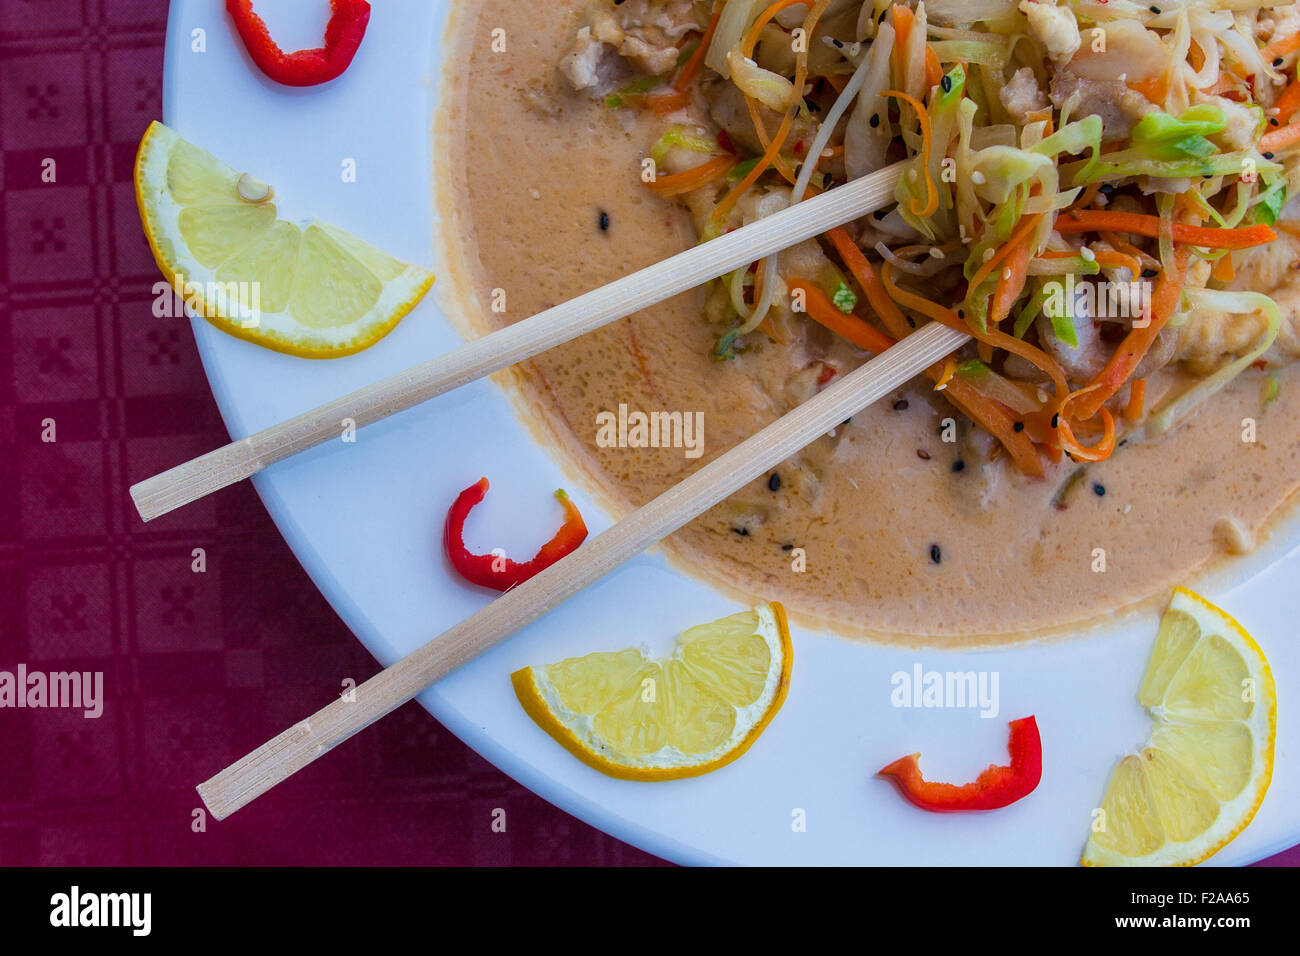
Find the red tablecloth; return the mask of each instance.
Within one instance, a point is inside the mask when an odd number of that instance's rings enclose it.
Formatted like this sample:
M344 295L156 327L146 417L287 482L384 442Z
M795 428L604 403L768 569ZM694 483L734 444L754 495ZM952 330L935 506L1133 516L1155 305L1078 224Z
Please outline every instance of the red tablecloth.
M134 148L150 120L159 118L166 3L161 0L50 3L46 0L5 0L0 7L0 140L4 236L0 277L0 670L103 671L104 715L92 721L71 710L0 710L0 864L642 864L658 862L547 805L477 756L412 703L227 821L196 833L194 784L324 704L346 676L364 680L378 669L303 573L247 484L145 527L127 496L128 485L226 441L185 321L152 316L152 285L159 278L138 224L131 179ZM506 809L506 833L492 830L495 809ZM206 552L206 572L191 570L196 547ZM1274 860L1300 862L1300 847ZM55 442L41 440L52 420Z

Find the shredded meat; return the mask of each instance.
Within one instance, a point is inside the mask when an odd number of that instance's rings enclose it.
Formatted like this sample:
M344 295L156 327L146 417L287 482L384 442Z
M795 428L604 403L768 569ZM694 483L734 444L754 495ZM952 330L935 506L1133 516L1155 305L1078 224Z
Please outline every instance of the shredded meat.
M999 97L1003 105L1016 123L1023 125L1045 117L1033 115L1048 109L1049 105L1047 98L1039 86L1037 78L1031 68L1025 67L1017 71L1010 80L999 90Z
M1103 123L1103 141L1116 141L1125 139L1130 134L1135 123L1146 113L1155 108L1144 96L1130 89L1120 80L1101 81L1085 78L1065 69L1057 72L1052 78L1050 96L1052 104L1059 110L1076 93L1079 98L1072 112L1074 116L1098 115Z

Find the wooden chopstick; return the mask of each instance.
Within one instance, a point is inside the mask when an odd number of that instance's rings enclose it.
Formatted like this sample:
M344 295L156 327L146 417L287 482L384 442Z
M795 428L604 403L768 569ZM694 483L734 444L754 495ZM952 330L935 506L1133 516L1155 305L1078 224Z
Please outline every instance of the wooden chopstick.
M895 186L905 164L899 163L858 179L696 247L272 427L232 443L132 486L129 491L143 520L149 521L255 474L274 463L340 436L344 418L362 427L550 349L604 325L892 203Z
M970 336L937 323L931 323L686 478L594 539L354 689L352 701L341 697L197 787L206 807L220 821L311 762L420 693L424 689L547 612L777 465L799 450L969 341Z

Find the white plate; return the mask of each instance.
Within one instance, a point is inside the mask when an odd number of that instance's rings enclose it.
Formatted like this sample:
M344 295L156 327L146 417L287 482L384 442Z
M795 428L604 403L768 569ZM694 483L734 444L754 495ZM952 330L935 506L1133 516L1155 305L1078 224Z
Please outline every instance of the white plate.
M544 798L618 838L676 862L757 864L1075 864L1111 767L1146 737L1147 720L1134 699L1154 633L1155 617L1071 642L962 654L885 649L798 630L791 692L782 712L744 759L702 779L652 784L612 780L577 762L524 716L507 678L518 666L641 643L665 651L679 629L737 610L732 602L672 569L658 556L642 556L420 696L421 704L468 745ZM255 484L274 520L317 586L372 653L386 666L486 604L490 596L456 581L440 551L440 526L453 496L484 474L493 488L476 517L484 539L527 554L552 532L558 515L548 491L567 484L596 534L611 523L517 420L503 391L482 381L359 432L355 444L332 443L269 469ZM430 116L435 103L446 0L386 0L375 5L367 36L350 70L334 85L301 91L276 87L253 70L221 6L206 0L173 0L168 28L164 118L183 135L275 185L286 215L320 216L410 261L433 265ZM359 356L320 364L281 355L229 338L200 320L193 326L213 390L232 436L243 436L460 344L431 295L389 337ZM1300 675L1300 648L1283 598L1300 573L1300 551L1241 584L1207 591L1260 639L1282 690L1276 772L1268 797L1253 824L1212 862L1242 864L1300 842L1300 770L1290 757L1300 721L1286 694ZM939 778L966 780L1005 756L1007 721L1036 713L1046 749L1044 781L1031 797L997 814L932 815L910 808L873 771L917 748ZM998 672L1002 712L989 720L967 711L896 709L890 705L890 676L919 664L930 670ZM318 45L328 7L317 0L258 5L285 47ZM344 160L356 160L357 182L342 182ZM192 52L195 29L205 30L206 52ZM195 763L195 778L214 769Z

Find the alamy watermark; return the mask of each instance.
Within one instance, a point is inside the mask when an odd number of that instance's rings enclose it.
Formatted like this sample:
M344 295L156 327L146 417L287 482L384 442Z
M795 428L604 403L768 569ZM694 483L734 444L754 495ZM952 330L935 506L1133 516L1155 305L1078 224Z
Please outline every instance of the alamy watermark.
M220 282L211 281L202 283L187 281L183 274L178 273L173 284L160 280L153 285L154 296L153 315L159 318L180 317L173 302L179 294L185 308L195 315L211 319L219 317L238 324L245 329L259 328L261 318L261 283L240 281Z
M596 445L601 448L682 448L687 459L697 459L703 454L704 434L704 412L630 411L626 403L620 403L617 413L610 411L601 411L596 416Z
M97 719L103 714L103 672L58 671L52 672L29 670L25 664L19 663L14 671L0 670L0 708L27 709L81 709L86 719Z
M917 662L911 672L897 671L891 677L891 705L897 708L925 708L978 709L981 718L995 718L999 712L999 674L995 671L942 672L926 670Z
M1063 280L1054 279L1044 283L1043 312L1049 319L1082 316L1096 319L1131 320L1133 327L1142 328L1150 325L1152 287L1150 282L1139 278L1129 282L1104 281L1090 282L1076 282L1074 273L1067 273Z

